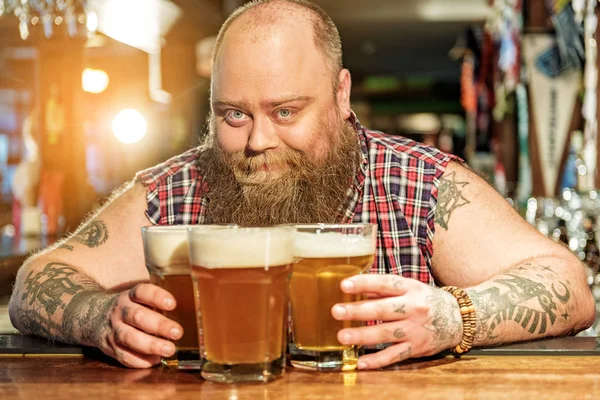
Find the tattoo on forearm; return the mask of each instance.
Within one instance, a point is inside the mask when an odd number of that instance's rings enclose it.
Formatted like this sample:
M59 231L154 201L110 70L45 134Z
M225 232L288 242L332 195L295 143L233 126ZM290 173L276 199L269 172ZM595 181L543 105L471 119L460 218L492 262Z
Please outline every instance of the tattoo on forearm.
M80 343L97 346L101 345L106 332L110 330L111 326L109 316L116 306L117 295L111 295L101 291L96 292L83 292L75 295L64 311L62 328L70 337L77 338Z
M85 287L70 280L72 276L79 273L78 271L67 264L59 263L49 263L43 270L37 273L30 272L24 282L24 291L22 297L22 301L27 302L29 306L38 305L47 315L51 316L56 312L59 307L64 309L64 304L62 301L62 295L75 295Z
M98 346L108 323L108 313L111 308L116 296L104 292L99 285L68 264L54 262L46 265L42 271L29 273L24 281L20 295L22 306L18 314L18 323L24 332L68 343L79 343ZM62 318L58 313L62 310Z
M100 246L106 242L109 237L108 230L105 223L101 220L96 219L92 221L85 226L82 230L70 239L73 241L82 244L90 248L95 248Z
M544 334L550 326L554 325L556 321L559 307L567 304L572 296L567 283L560 281L555 281L549 287L526 277L506 273L504 278L494 280L497 285L481 291L473 290L467 290L476 308L478 321L477 326L477 340L496 339L495 331L499 325L508 322L514 322L531 334ZM567 322L569 315L566 311L560 315ZM549 267L539 266L548 272Z
M558 281L558 282L563 288L563 294L559 293L555 287L554 283L551 284L551 288L552 292L559 301L563 304L565 304L569 302L571 296L568 287L562 281Z
M541 265L539 266L541 267L543 271L547 271L551 272L556 275L556 274L551 268L551 266L547 266Z
M440 351L448 347L448 343L453 343L461 338L462 332L462 321L459 315L458 319L455 312L457 305L456 301L451 295L446 293L439 289L434 289L427 299L427 302L431 307L433 314L429 320L422 326L433 333L433 342Z
M462 189L470 183L468 182L461 182L456 180L456 173L452 172L446 176L441 178L438 191L438 202L435 217L435 222L439 224L444 230L449 230L449 223L451 215L455 210L468 204L470 204L470 201L464 197Z

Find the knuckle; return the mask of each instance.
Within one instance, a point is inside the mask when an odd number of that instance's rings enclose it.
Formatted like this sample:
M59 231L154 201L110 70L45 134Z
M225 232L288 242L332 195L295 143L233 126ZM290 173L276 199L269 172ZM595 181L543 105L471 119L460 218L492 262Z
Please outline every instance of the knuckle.
M380 303L375 303L374 308L374 315L375 319L380 320L384 320L387 314L387 307Z
M124 365L129 367L133 367L134 365L133 358L129 353L123 352L122 351L118 353L118 361L119 361Z
M165 345L161 342L163 341L155 340L154 340L152 344L149 347L151 354L155 354L160 355L162 352Z
M143 321L144 317L144 310L141 308L137 308L131 312L131 320L134 324L139 326Z
M118 315L115 315L113 312L108 318L108 322L111 327L117 326L120 321L119 320Z
M136 300L141 300L147 298L152 295L152 285L151 285L144 283L140 283L142 284L138 284L131 289L130 294L131 299L135 301Z
M159 321L158 326L158 331L160 335L164 337L168 337L172 326L171 322L163 318Z
M379 342L383 343L395 341L394 334L394 330L390 328L385 328L380 331L379 336Z
M140 284L139 284L135 286L129 291L129 298L133 301L134 301L139 298L139 296Z
M425 302L419 301L414 304L414 312L420 315L427 315L429 314L431 310L431 306Z
M116 340L120 343L126 345L129 343L130 343L130 339L131 337L130 333L124 332L122 330L118 330L116 334Z

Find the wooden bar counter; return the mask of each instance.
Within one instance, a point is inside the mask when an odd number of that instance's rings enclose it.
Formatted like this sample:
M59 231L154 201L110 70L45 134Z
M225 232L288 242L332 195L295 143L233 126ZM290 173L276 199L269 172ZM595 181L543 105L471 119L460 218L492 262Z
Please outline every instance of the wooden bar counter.
M596 337L577 342L592 345L572 351L557 349L545 351L545 346L510 352L496 351L479 351L458 360L450 357L406 362L380 371L343 373L312 373L289 369L282 378L269 384L235 385L214 384L202 380L196 373L172 372L157 368L146 370L131 370L74 354L69 356L4 354L0 359L0 399L84 399L169 399L278 399L310 400L315 399L524 399L600 399L600 358L597 354L598 346Z

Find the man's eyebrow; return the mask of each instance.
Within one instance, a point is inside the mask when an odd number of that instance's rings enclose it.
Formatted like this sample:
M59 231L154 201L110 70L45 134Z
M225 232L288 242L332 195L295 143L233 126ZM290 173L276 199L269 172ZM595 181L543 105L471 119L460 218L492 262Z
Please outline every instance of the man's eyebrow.
M286 96L284 97L261 101L261 106L263 107L274 108L290 102L311 102L315 100L315 98L311 96ZM216 107L230 107L245 110L251 108L249 103L243 100L239 101L223 98L217 99L212 103Z
M286 96L288 97L283 97L276 99L261 101L261 106L273 107L277 107L287 103L294 102L310 102L314 101L314 97L308 96Z
M238 101L226 99L218 99L213 102L214 107L227 107L227 106L239 109L249 109L250 107L248 102L241 100L243 101Z

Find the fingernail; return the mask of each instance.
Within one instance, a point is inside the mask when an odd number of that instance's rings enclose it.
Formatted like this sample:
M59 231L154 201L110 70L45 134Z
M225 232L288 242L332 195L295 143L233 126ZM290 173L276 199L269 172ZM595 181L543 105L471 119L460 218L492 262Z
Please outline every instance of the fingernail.
M162 355L165 357L169 357L173 354L175 350L173 346L174 345L164 345L162 349Z
M169 298L168 298L163 301L165 307L170 308L174 306L174 302L173 299Z
M347 310L344 307L335 305L333 308L333 313L335 318L342 318L347 314Z
M174 339L179 339L181 331L177 328L172 328L170 331L170 336Z
M368 368L368 364L363 361L359 361L357 365L357 366L359 370L366 369Z
M341 284L342 289L346 290L350 290L354 289L355 285L353 281L349 280L343 280Z
M351 334L348 333L344 333L340 335L341 343L343 344L347 344L351 343L352 339L352 338Z

